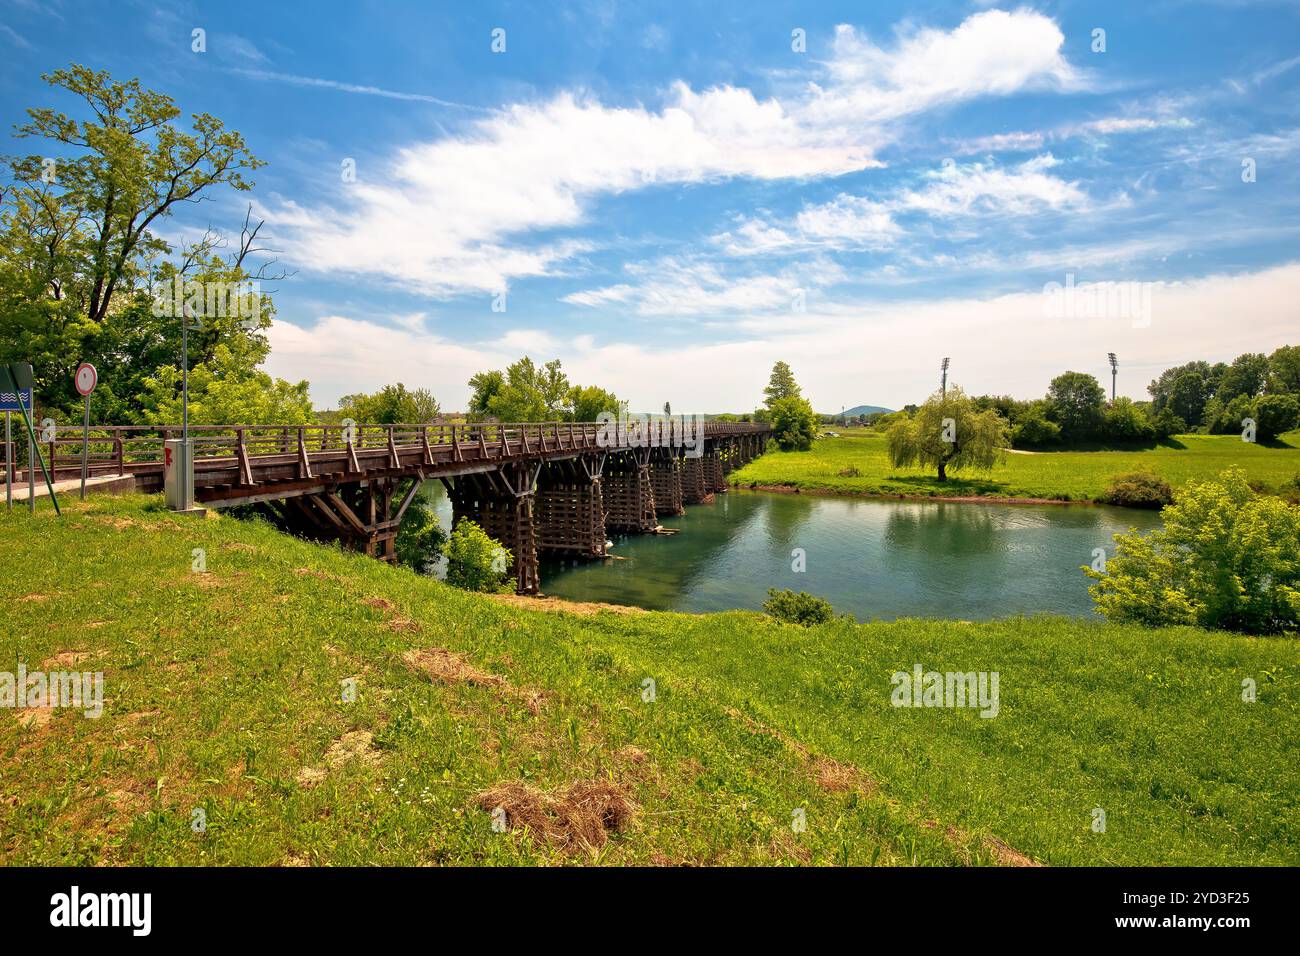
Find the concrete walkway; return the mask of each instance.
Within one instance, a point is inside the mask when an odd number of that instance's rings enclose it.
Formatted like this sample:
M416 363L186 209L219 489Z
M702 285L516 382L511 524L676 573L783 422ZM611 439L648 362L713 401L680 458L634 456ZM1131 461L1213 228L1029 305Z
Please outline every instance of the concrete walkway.
M134 475L102 475L88 478L86 483L87 493L121 493L133 490L135 483ZM62 479L54 482L54 493L61 499L68 497L79 497L80 487L80 477L72 479ZM28 484L25 474L20 483L15 481L12 488L13 502L26 502L28 498ZM38 475L35 488L36 498L48 497L48 491L43 477Z

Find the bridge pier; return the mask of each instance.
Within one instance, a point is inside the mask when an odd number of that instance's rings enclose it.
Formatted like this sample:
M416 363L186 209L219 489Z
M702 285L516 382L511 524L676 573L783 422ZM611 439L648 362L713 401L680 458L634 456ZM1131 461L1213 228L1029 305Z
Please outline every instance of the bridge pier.
M713 499L712 490L708 483L705 459L705 455L697 457L685 457L682 461L681 479L683 503L688 505L707 503Z
M724 472L721 450L715 443L714 447L706 449L705 453L701 460L703 462L704 480L707 492L711 494L725 492L728 487Z
M580 455L573 459L551 462L543 471L539 480L534 515L538 551L571 557L600 558L605 556L607 540L603 499L602 474L606 455Z
M536 483L541 464L525 462L503 464L493 471L442 479L453 505L453 527L464 517L480 525L487 535L509 549L512 559L506 571L515 578L517 594L536 594L539 590L539 575L534 515Z
M652 531L657 527L656 506L650 470L650 448L633 448L609 456L604 470L603 489L606 527L611 530L643 533Z
M680 456L675 448L657 448L652 451L650 462L650 477L657 516L674 516L684 514Z

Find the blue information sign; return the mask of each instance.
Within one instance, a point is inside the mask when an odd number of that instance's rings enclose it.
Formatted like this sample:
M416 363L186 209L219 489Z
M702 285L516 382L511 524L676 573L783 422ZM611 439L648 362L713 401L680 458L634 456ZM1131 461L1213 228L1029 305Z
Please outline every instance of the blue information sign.
M25 406L30 414L32 410L32 389L28 388L18 392L0 389L0 412L21 412ZM21 395L22 405L18 402Z

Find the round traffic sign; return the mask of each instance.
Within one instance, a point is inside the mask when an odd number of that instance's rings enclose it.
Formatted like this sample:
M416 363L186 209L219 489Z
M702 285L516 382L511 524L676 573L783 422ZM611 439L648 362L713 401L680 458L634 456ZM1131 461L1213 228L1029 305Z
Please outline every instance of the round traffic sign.
M84 396L89 395L97 385L97 370L91 363L82 363L77 369L75 375L75 384L79 393Z

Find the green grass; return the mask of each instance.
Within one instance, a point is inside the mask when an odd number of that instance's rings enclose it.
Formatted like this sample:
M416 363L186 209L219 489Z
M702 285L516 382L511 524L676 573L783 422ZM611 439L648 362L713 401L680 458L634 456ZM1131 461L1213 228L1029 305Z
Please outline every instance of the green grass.
M1188 481L1210 479L1229 466L1240 465L1262 489L1276 492L1300 472L1300 432L1292 432L1270 446L1244 442L1235 436L1182 435L1151 449L1127 451L1063 451L1028 454L1012 453L990 473L975 472L952 475L942 484L932 474L913 469L894 469L889 463L885 435L865 430L816 441L809 452L770 452L729 476L733 485L781 485L842 493L893 495L958 495L1091 501L1103 497L1110 476L1145 469L1164 476L1176 489Z
M472 596L375 561L284 537L262 524L169 516L153 498L69 500L62 520L49 513L0 515L0 546L7 557L0 607L0 671L75 651L89 655L72 667L105 672L107 704L99 720L58 709L44 726L27 724L28 713L0 712L0 862L11 864L408 864L435 863L952 864L996 862L994 838L1048 864L1295 864L1300 862L1300 651L1296 641L1041 618L982 623L909 620L861 625L842 620L805 630L742 611L719 615L546 613ZM581 779L619 786L640 808L630 827L593 852L567 853L516 830L496 834L476 795L517 779L557 795ZM1000 715L989 721L970 711L891 708L889 675L917 663L929 669L1000 672ZM443 647L509 683L435 683L403 664L404 651ZM334 764L327 755L360 733L373 735L365 752ZM359 700L343 703L339 683L352 676L359 682ZM207 573L191 572L192 548L206 549ZM1258 702L1241 701L1242 679L1258 681ZM206 834L189 827L196 806L207 811ZM1106 811L1106 832L1092 831L1094 807ZM806 814L807 832L791 831L794 810ZM656 701L641 699L645 679L656 681Z

